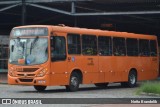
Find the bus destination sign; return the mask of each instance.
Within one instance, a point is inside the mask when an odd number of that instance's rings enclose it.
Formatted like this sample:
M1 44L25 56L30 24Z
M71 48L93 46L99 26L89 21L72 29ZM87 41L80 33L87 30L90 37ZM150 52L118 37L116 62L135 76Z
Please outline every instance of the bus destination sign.
M12 30L11 35L11 36L15 37L24 36L47 36L48 34L48 28L42 27L33 27L31 28L17 28Z

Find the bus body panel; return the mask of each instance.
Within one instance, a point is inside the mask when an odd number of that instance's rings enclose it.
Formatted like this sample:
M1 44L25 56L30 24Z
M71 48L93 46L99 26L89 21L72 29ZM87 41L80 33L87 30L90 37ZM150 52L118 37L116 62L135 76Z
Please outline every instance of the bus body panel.
M109 72L111 71L111 67L109 63L110 63L111 56L110 58L110 56L108 57L103 56L99 56L99 82L101 83L105 82L109 82L110 80Z
M83 58L83 63L82 64L84 68L83 71L84 69L83 73L84 71L84 81L83 82L87 84L96 83L99 79L98 74L99 76L98 67L98 57L94 56L83 56L82 60Z
M58 61L56 62L52 62L51 65L51 84L54 85L64 85L68 84L69 78L69 73L67 71L67 61Z

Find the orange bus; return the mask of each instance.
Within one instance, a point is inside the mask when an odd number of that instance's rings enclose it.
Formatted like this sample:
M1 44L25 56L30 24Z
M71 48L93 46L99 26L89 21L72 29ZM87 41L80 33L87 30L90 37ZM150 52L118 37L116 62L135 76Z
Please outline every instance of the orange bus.
M147 80L156 79L159 73L158 69L159 61L157 37L152 35L133 34L133 33L122 32L106 31L90 29L69 27L65 26L57 26L35 25L29 26L22 26L13 28L10 35L9 53L8 72L8 84L27 85L32 85L37 91L41 91L45 90L47 86L53 86L57 85L66 86L67 91L77 91L79 87L79 84L94 84L98 87L106 87L108 83L115 82L119 82L122 86L135 87L138 80Z

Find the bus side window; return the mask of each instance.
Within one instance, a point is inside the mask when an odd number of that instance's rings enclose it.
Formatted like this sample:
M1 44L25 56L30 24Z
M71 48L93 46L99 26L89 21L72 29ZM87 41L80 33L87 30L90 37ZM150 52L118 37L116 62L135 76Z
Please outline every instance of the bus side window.
M149 44L149 40L140 39L139 42L139 55L142 56L150 56Z
M65 37L58 36L54 36L52 37L51 38L51 60L54 61L65 60L66 58L66 46Z
M125 56L126 54L126 49L125 42L125 38L118 37L114 37L113 40L113 52L114 56Z
M156 41L155 40L151 40L150 43L150 55L153 56L157 56L157 48Z
M81 48L80 39L80 35L78 34L69 34L67 35L68 47L68 54L81 54Z
M112 41L111 38L112 37L103 36L99 36L98 39L98 54L101 56L111 56L112 54L112 42L110 41Z
M126 44L127 47L127 55L130 56L138 56L138 40L133 38L127 38L126 41L127 46Z
M82 35L82 54L85 55L97 55L97 37L93 35Z

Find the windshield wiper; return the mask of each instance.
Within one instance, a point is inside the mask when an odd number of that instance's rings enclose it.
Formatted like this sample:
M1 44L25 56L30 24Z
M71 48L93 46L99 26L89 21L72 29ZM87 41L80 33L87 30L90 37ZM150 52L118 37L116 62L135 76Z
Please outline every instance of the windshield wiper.
M22 43L20 42L21 38L19 37L16 38L17 40L18 41L14 40L14 41L17 47L19 47L19 46L23 48L23 52L24 50L24 43Z
M32 51L32 50L34 47L39 38L39 36L36 36L36 37L32 43L31 41L30 53L31 55Z
M20 37L15 38L18 40L16 41L15 39L14 41L16 45L17 46L21 46L22 47L21 43L20 42Z

